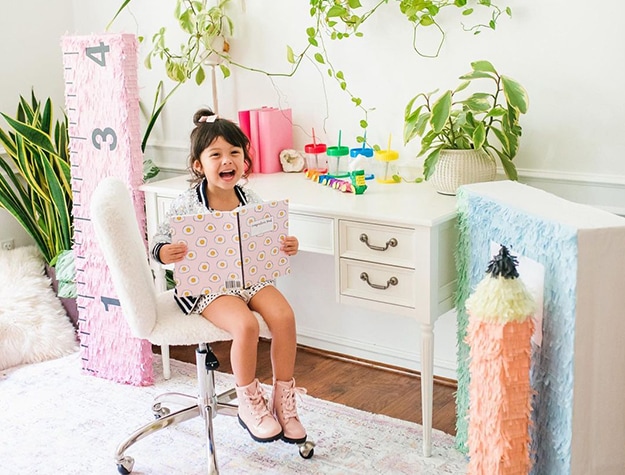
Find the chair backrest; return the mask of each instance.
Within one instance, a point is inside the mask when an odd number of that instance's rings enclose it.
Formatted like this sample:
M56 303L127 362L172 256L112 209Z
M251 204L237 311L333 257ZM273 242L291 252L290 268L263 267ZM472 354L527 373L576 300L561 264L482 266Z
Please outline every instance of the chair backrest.
M110 276L122 308L123 313L134 336L147 339L155 326L157 317L156 294L152 273L148 261L145 244L137 222L135 210L129 190L120 179L109 177L101 181L93 192L90 204L91 222L99 245L110 272Z

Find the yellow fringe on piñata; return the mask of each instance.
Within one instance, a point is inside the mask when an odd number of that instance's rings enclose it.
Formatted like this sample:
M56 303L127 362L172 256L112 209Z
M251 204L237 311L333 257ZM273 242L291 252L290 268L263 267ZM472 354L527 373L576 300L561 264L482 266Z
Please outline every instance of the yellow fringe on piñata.
M494 323L521 322L535 313L535 301L521 279L514 279L488 276L479 283L475 291L465 302L467 312L483 321Z

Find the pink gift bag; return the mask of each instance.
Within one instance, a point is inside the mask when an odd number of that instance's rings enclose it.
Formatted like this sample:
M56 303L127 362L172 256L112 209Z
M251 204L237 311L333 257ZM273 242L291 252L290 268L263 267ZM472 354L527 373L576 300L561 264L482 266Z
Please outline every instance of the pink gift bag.
M253 171L257 173L274 173L282 171L279 155L283 150L293 148L292 121L292 109L279 109L271 107L264 107L239 112L239 123L241 128L250 140L253 166Z

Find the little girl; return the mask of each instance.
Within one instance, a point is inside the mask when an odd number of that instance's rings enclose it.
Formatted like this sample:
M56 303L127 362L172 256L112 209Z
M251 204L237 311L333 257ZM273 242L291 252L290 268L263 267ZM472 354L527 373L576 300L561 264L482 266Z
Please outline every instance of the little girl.
M267 442L281 439L289 443L304 443L307 436L297 414L295 394L303 389L296 388L293 377L296 354L296 327L293 309L272 282L263 282L244 289L231 289L223 293L214 293L193 297L182 297L175 293L175 300L185 313L197 313L232 335L231 361L239 404L238 417L240 423L257 442ZM195 185L175 199L154 240L153 257L162 264L180 262L188 252L184 243L172 243L169 218L173 216L232 210L244 204L262 202L252 190L238 184L241 178L246 178L251 170L252 163L249 154L249 140L238 126L232 122L218 117L209 109L201 109L195 113L193 119L195 127L191 133L190 167ZM273 392L268 407L263 390L256 377L257 347L259 336L259 325L251 310L261 313L271 332L271 357L273 373ZM287 236L281 244L281 250L288 255L296 255L299 243L295 236Z

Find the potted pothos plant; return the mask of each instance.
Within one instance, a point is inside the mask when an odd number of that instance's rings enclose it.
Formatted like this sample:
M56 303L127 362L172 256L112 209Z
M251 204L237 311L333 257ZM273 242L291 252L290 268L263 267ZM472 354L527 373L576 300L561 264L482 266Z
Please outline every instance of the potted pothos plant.
M144 64L147 69L152 69L154 60L162 61L166 76L175 83L168 93L164 94L164 81L160 81L157 87L142 141L142 151L144 152L151 132L171 96L187 81L192 80L199 86L203 84L207 77L206 68L218 66L224 77L230 76L229 61L229 49L228 36L232 35L234 27L232 19L227 13L227 7L231 0L219 0L214 4L207 0L176 0L173 14L182 33L188 40L173 47L168 39L168 33L166 27L161 27L151 38L152 48L145 57ZM107 26L107 30L124 9L130 4L131 0L124 0L114 16ZM140 42L145 39L139 37Z
M486 161L498 158L507 177L512 180L518 180L517 170L513 160L517 154L521 135L520 116L528 111L529 98L526 90L515 80L498 72L490 62L483 60L471 63L471 71L459 77L462 82L453 90L447 90L439 94L437 90L427 93L420 93L411 99L405 108L404 123L404 144L418 137L422 140L419 155L424 157L424 176L426 180L432 178L439 167L441 159L448 150L482 151L490 157ZM478 89L478 83L484 87Z
M393 4L398 8L401 20L409 23L413 31L410 39L411 45L417 55L428 58L438 57L450 24L454 18L447 13L458 12L462 20L461 25L463 30L477 35L486 30L494 31L502 16L512 17L511 7L501 6L501 2L494 0L378 0L363 7L360 0L309 0L310 14L315 24L307 29L308 47L298 56L294 56L290 48L288 52L289 59L293 64L312 47L315 61L326 67L328 76L337 81L341 89L349 95L352 103L363 112L363 117L359 125L365 131L368 126L367 118L369 109L365 107L363 99L355 94L350 88L344 71L333 63L328 54L324 43L325 39L334 40L345 40L350 38L363 36L362 26L377 14L382 7ZM418 32L425 30L435 30L438 34L439 41L433 49L427 50L419 44ZM365 140L365 134L356 137L356 141L362 144ZM375 150L380 148L374 144Z
M46 263L48 272L57 278L59 283L58 292L69 314L76 312L64 298L72 299L76 297L74 262L72 255L73 223L71 214L72 198L67 116L63 115L55 121L51 99L40 101L32 90L30 100L21 96L14 116L1 113L9 128L5 131L0 127L0 142L7 155L0 154L0 206L8 211L31 237Z

